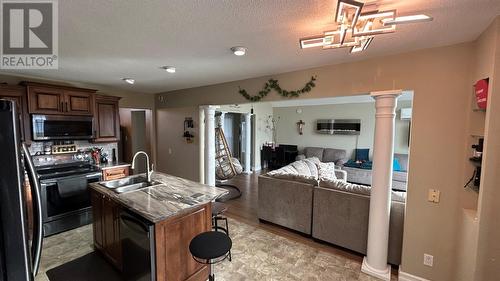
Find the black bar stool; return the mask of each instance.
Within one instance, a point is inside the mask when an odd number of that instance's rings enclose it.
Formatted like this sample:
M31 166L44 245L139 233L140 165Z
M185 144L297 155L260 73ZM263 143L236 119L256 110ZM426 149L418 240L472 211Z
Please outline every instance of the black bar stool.
M228 209L226 204L219 202L212 202L212 227L215 231L219 231L220 230L224 232L229 236L229 232L228 221L227 217L224 216L224 214L227 210ZM232 261L232 258L231 251L229 251L229 255L228 257L229 261ZM218 224L219 221L223 221L225 223L225 227Z
M228 235L222 232L212 231L200 233L191 240L189 247L190 252L192 255L194 260L202 264L209 264L211 267L211 273L209 277L210 281L215 281L215 275L213 272L213 264L221 262L226 259L229 255L230 251L232 247L232 241Z
M217 231L221 230L227 234L228 236L229 234L228 221L224 214L227 210L228 209L226 205L226 204L219 202L212 202L212 224L215 231ZM219 226L218 223L220 221L224 221L225 225L225 227Z

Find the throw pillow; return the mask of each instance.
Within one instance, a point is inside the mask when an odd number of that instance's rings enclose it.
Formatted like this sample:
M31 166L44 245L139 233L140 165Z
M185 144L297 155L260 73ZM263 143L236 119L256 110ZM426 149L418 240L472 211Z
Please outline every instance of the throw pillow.
M360 161L362 162L369 161L369 149L356 149L355 152L355 161Z
M318 172L319 180L336 180L337 178L335 172L335 165L333 162L329 162L325 163L321 162L318 165Z
M396 158L394 158L393 163L393 171L401 171L401 166L398 159Z

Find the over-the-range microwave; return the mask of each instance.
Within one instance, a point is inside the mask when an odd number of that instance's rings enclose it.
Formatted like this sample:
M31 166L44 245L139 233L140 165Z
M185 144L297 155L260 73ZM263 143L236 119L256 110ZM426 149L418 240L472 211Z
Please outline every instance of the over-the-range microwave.
M85 116L71 116L49 115L32 115L33 140L37 141L56 140L86 140L94 138L93 131L94 133L93 124L93 117Z

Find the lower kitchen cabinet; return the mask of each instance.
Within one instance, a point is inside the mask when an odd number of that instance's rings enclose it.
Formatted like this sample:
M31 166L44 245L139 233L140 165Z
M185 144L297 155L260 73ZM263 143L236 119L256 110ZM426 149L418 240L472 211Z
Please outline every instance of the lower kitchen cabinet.
M91 190L91 199L93 211L93 222L94 244L95 248L101 252L107 260L113 264L117 269L121 270L122 266L122 259L120 235L120 223L119 219L120 213L120 205L116 203L108 197L97 192Z
M189 251L189 246L190 242L197 234L211 230L211 203L202 206L188 213L171 218L155 224L156 264L156 271L157 281L181 280L198 281L205 281L210 273L210 266L196 262Z

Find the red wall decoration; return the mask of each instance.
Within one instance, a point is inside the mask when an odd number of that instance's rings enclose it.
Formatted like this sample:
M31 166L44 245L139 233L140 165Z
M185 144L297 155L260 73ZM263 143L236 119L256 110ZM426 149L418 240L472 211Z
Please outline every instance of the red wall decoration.
M474 84L476 98L477 104L479 109L486 109L487 105L488 91L488 83L489 79L487 77L486 79L482 79L476 82L475 86Z

